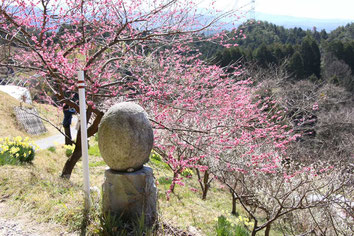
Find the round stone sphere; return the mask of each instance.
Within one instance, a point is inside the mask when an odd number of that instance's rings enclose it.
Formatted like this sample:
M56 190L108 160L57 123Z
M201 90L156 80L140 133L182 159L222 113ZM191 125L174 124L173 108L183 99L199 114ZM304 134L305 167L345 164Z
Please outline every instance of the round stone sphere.
M122 102L113 106L106 112L101 121L98 128L98 143L100 152L107 165L112 169L118 171L134 171L142 168L144 163L148 162L153 144L153 131L150 123L148 119L147 114L142 107L132 102Z

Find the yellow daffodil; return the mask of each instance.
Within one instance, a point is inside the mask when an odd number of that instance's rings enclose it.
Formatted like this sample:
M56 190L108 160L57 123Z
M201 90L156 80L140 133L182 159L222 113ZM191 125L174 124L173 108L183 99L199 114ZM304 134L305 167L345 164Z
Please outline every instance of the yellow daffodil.
M14 138L14 141L19 143L20 142L22 141L22 137L20 136L18 136Z
M11 146L10 152L11 154L15 154L18 150L18 148L17 148L13 146L12 148Z
M24 161L28 162L32 160L33 158L33 152L34 150L38 150L40 148L36 145L30 142L28 137L24 138L20 137L22 136L18 136L14 138L7 138L9 137L1 138L0 141L0 155L7 154L8 154L13 158L18 158L22 155L25 159L24 160L20 159L20 161Z

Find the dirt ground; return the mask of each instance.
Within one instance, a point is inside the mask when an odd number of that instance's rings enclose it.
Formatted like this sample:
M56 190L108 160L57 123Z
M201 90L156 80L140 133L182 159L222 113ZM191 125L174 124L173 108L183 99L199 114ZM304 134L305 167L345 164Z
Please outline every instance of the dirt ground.
M0 203L0 236L65 236L70 236L79 235L72 233L68 233L60 226L53 223L39 223L34 220L28 213L14 212L4 201Z

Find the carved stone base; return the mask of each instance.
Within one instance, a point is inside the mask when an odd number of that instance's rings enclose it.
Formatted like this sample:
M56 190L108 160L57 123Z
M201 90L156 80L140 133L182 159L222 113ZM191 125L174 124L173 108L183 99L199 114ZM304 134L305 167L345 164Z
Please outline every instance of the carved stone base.
M145 225L152 226L157 219L157 191L154 180L153 171L150 167L144 167L137 171L129 173L123 172L118 172L108 168L105 172L105 179L103 185L103 213L114 215L118 217L122 217L121 219L128 221L134 221L144 214L145 218Z

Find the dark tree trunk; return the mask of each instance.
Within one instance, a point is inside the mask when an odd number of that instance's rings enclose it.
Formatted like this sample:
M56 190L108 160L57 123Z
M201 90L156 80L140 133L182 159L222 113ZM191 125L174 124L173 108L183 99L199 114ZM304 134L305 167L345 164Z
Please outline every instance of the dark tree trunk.
M235 194L230 191L232 196L232 210L231 214L237 216L236 206L236 202L237 198L236 198Z
M198 177L198 181L200 185L202 192L202 200L206 200L207 195L208 191L210 188L210 184L211 180L209 180L210 174L208 170L207 169L204 173L203 180L202 179L199 169L196 168L197 175Z
M206 200L207 194L210 187L209 176L210 175L207 169L204 173L204 177L203 180L204 184L204 188L202 198L202 200Z
M270 234L271 224L268 224L266 227L265 232L265 236L269 236Z
M256 219L252 230L251 236L256 236L256 234L258 230L257 231L258 227L258 222Z
M80 159L82 155L81 146L81 137L80 128L77 134L76 143L74 151L70 158L67 160L62 171L61 177L64 178L70 179L72 171L76 164Z
M81 144L81 129L79 129L77 133L76 143L74 151L71 157L66 162L62 171L61 177L64 178L70 179L71 175L72 172L76 164L80 159L82 155ZM98 130L98 126L103 116L103 112L95 111L96 117L94 121L87 131L87 136L88 138L94 135ZM90 107L87 111L87 121L89 120L92 113L92 109Z
M176 171L174 174L170 188L171 192L174 193L175 185L175 181L174 180L178 177L178 173Z
M197 178L198 176L198 181L200 185L203 195L204 195L204 187L200 173L200 172L198 168L196 168Z
M207 195L209 188L208 184L207 186L205 186L202 196L202 200L206 200Z

